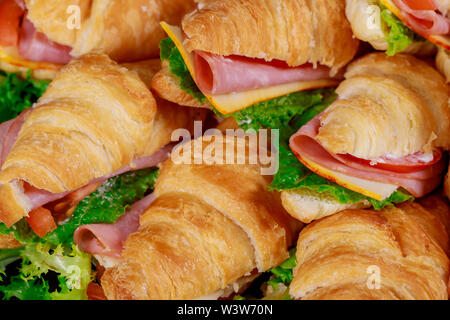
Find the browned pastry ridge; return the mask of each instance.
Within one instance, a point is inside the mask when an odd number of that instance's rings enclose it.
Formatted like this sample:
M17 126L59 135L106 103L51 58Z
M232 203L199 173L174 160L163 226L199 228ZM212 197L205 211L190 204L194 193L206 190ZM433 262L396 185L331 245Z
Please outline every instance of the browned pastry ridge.
M297 252L298 264L294 272L294 279L290 288L290 294L297 299L313 300L330 299L381 299L385 300L398 299L435 299L444 300L448 299L447 286L449 275L449 229L450 213L448 205L435 195L416 203L405 203L396 208L388 208L381 211L365 210L346 210L308 225L301 233L298 241ZM375 274L378 279L370 277Z
M293 242L300 225L290 218L282 208L278 194L267 190L271 177L261 176L259 165L177 164L170 158L162 167L155 189L156 199L141 217L139 230L130 236L125 243L121 259L116 266L106 270L101 280L106 296L110 299L196 299L219 292L219 296L229 286L253 274L255 270L264 271L279 264L288 257L288 248ZM225 146L237 141L237 145L247 144L246 139L240 138L225 137L218 144ZM204 136L187 144L193 147L195 143L201 143L204 149L214 144Z
M326 65L336 71L351 61L357 51L359 42L353 35L351 28L345 17L345 0L328 1L324 0L287 0L283 1L263 0L215 0L203 1L200 8L185 16L182 22L183 30L187 37L185 44L189 51L200 50L224 56L235 55L264 59L268 61L275 59L287 62L292 67L309 63Z
M144 62L132 65L136 72L116 64L105 55L97 54L89 54L74 60L61 71L35 106L28 113L19 134L0 171L0 220L9 226L26 216L30 210L30 205L24 194L25 184L54 193L72 191L84 186L93 180L110 174L130 164L132 160L151 155L171 141L171 132L178 128L186 128L191 126L194 118L201 115L198 111L180 107L171 103L160 100L156 101L147 87L138 74L143 74L143 67L149 63L149 72L153 73L155 62Z

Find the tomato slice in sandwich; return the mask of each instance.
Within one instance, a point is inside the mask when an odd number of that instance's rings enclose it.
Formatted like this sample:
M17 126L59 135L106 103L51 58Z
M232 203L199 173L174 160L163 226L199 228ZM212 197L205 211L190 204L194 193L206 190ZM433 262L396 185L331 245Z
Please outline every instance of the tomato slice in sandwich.
M18 43L20 22L25 12L23 8L19 4L16 0L2 0L0 3L0 46L17 46Z
M407 4L411 9L416 10L436 10L437 8L433 0L403 0L405 4Z
M29 215L26 219L28 223L34 232L41 238L57 228L54 218L49 210L42 207L34 210L29 213Z

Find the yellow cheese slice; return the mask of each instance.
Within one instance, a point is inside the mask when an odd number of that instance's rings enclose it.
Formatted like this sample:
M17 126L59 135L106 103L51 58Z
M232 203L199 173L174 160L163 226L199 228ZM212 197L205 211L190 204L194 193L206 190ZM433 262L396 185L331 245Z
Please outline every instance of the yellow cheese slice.
M58 71L62 66L62 65L44 62L37 62L33 61L25 60L21 58L16 47L4 47L0 46L0 60L7 62L9 64L34 70L39 69L49 70L53 70Z
M337 86L339 82L335 80L328 80L301 81L280 85L234 93L215 95L205 95L212 105L223 114L229 114L246 108L257 103L282 96L295 92L320 88ZM184 37L180 28L175 26L172 26L162 21L161 26L172 40L180 52L189 71L195 82L195 77L193 55L183 46Z
M345 174L332 170L326 168L320 165L309 159L301 157L301 162L312 171L319 175L332 181L346 188L380 201L385 199L389 197L394 192L398 189L398 186L390 184L371 181L355 177L349 176Z
M401 10L396 6L392 0L381 0L382 3L396 16L406 25L411 29L425 38L434 43L441 46L447 50L450 50L450 38L449 36L437 35L427 35L421 34L412 28L411 27L407 22L407 20L406 16L402 14Z

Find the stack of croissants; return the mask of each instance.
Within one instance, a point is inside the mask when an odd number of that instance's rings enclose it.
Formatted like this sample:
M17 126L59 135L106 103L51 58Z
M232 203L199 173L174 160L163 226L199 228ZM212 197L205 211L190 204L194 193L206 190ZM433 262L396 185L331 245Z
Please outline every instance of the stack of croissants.
M152 197L139 214L137 228L124 236L120 245L93 250L86 244L79 247L93 254L103 271L97 280L108 300L225 299L241 293L261 274L283 263L295 247L297 264L288 291L291 298L306 300L426 299L447 300L450 290L450 186L448 154L450 147L450 106L449 101L450 59L446 39L450 32L446 1L425 1L436 8L409 9L405 25L414 29L414 11L432 11L438 16L433 23L447 24L448 30L415 31L423 37L423 47L413 46L390 56L384 39L368 33L375 24L368 15L379 0L60 0L1 0L14 2L22 11L21 33L34 32L34 37L45 36L47 43L26 43L21 35L14 46L0 45L0 68L9 72L32 70L31 77L52 80L46 91L34 105L14 119L0 125L0 221L10 228L33 212L76 191L82 198L95 190L106 179L130 170L159 166L160 171ZM202 134L194 136L194 122L223 133L220 141L225 149L246 150L247 161L252 147L246 137L228 136L224 133L241 125L228 115L282 95L334 87L335 101L290 136L289 146L301 165L332 184L343 186L362 196L351 203L343 203L310 190L302 192L270 188L274 176L261 174L263 163L238 163L195 161L195 150L190 162L177 162L168 154L175 151L172 133L181 128L192 135L182 151L204 149L217 140ZM167 57L160 57L160 47L168 36L184 64L184 72L191 75L195 88L206 99L198 99L187 91ZM411 199L377 209L369 199L384 200L399 190ZM75 4L81 9L80 26L68 30L66 8ZM97 233L88 228L75 234L81 242L105 246ZM22 245L11 235L0 235L0 249L13 248ZM421 1L395 0L386 2L401 8ZM370 286L371 268L376 268L380 281ZM264 146L274 152L274 145Z

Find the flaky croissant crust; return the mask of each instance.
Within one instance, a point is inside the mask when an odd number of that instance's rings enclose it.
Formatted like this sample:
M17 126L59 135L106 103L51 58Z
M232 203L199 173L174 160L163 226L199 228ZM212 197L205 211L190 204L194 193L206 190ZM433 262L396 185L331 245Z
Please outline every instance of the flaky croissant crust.
M182 25L187 38L185 44L189 50L201 50L224 56L237 55L264 59L268 61L275 59L287 62L289 66L298 66L309 62L315 64L319 63L330 67L336 70L347 64L354 56L358 48L358 40L354 38L349 24L344 14L345 0L330 1L326 0L225 0L202 1L201 8L184 17Z
M448 91L444 78L434 69L424 62L409 55L399 54L394 57L388 57L383 53L374 53L361 58L349 65L345 79L336 90L340 98L328 108L321 117L321 125L317 138L327 150L337 154L344 154L348 153L360 158L373 159L388 155L400 157L420 152L430 154L434 148L439 147L447 150L450 145L450 113Z
M436 197L430 197L434 207L424 207L416 203L403 204L398 208L389 208L381 211L365 210L347 210L312 223L301 232L298 243L297 254L298 265L294 272L295 276L289 292L296 298L310 299L448 299L446 284L447 284L449 272L449 260L445 252L448 251L448 230L443 222L449 222L449 207ZM368 278L379 269L380 280L378 289L369 285L377 285Z
M73 61L59 73L47 90L28 114L16 140L2 167L0 174L0 183L5 184L17 179L26 181L34 187L56 193L77 189L85 185L94 179L111 173L129 164L133 159L144 156L151 136L153 123L156 112L156 103L151 93L137 75L111 61L106 55L89 54Z
M290 218L281 206L279 195L267 190L269 179L260 175L258 165L176 164L170 159L163 166L155 188L156 199L142 216L139 231L129 237L125 243L125 249L118 265L107 270L102 278L102 284L109 299L192 299L211 294L231 284L256 269L263 271L279 264L288 257L288 247L292 244L300 225ZM199 137L196 141L202 143L204 149L212 144L207 138ZM232 142L234 138L225 138L224 145ZM193 148L195 142L190 142Z

